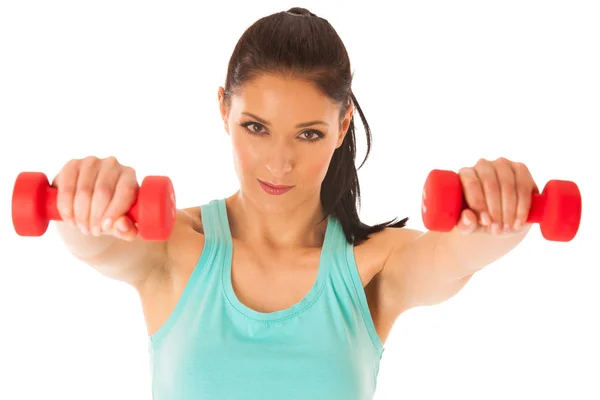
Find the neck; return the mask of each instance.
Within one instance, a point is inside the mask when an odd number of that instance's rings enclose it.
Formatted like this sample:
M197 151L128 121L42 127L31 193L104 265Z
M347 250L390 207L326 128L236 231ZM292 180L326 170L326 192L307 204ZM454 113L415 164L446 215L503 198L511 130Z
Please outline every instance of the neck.
M323 242L328 220L323 220L322 209L319 198L308 201L286 212L268 212L239 191L226 200L232 237L254 245L265 246L276 249L285 249L303 247L320 247Z

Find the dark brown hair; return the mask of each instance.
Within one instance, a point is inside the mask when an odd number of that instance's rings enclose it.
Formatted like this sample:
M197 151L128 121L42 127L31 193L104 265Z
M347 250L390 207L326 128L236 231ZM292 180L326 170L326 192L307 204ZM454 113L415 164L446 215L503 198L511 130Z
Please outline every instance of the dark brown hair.
M272 73L292 76L304 79L314 84L325 94L334 101L340 104L340 122L352 102L362 120L367 140L367 152L360 169L368 157L371 146L371 132L364 115L352 91L352 75L348 53L340 37L328 21L303 8L294 7L287 11L275 13L259 19L245 31L234 48L229 63L225 85L225 101L229 102L231 96L247 82L264 73ZM321 188L321 202L325 216L333 215L340 221L348 243L358 244L367 239L369 235L388 227L404 227L408 218L396 222L394 220L371 226L362 223L358 215L360 204L360 190L357 171L355 163L356 155L355 125L353 117L342 145L335 151Z

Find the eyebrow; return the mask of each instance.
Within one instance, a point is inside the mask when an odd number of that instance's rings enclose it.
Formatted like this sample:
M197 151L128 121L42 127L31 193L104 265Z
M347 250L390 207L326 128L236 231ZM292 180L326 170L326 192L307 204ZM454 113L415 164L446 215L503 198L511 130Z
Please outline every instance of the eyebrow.
M310 121L301 123L296 125L296 128L301 128L310 126L315 125L326 125L326 126L330 125L323 121L317 120L313 120L315 121ZM242 114L249 116L255 119L262 124L269 126L270 124L269 122L251 113L246 112L242 112Z

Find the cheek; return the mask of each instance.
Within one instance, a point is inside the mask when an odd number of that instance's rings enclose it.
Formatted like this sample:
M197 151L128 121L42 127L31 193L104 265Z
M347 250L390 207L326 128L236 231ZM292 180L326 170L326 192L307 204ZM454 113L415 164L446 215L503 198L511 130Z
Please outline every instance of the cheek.
M261 151L251 144L252 143L245 138L245 134L239 133L232 134L232 148L235 165L239 175L246 171L255 169L260 162L260 157Z
M313 156L309 157L304 169L304 173L307 179L313 181L320 186L322 182L325 177L328 170L331 158L331 154L328 152L324 152L324 154L320 154L317 156L313 154Z

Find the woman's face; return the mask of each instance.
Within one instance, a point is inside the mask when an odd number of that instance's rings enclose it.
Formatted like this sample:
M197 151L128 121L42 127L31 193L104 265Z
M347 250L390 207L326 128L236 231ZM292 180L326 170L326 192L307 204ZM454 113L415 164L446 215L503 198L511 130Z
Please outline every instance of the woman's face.
M263 75L246 84L237 94L232 96L230 108L226 108L223 99L224 88L219 88L219 100L226 131L231 136L235 168L240 182L242 195L266 212L290 212L305 203L311 205L320 200L320 189L335 149L341 145L351 120L353 108L349 107L344 119L340 120L340 106L321 93L314 85L303 80L275 75ZM291 186L289 190L275 190L268 188L268 184Z

